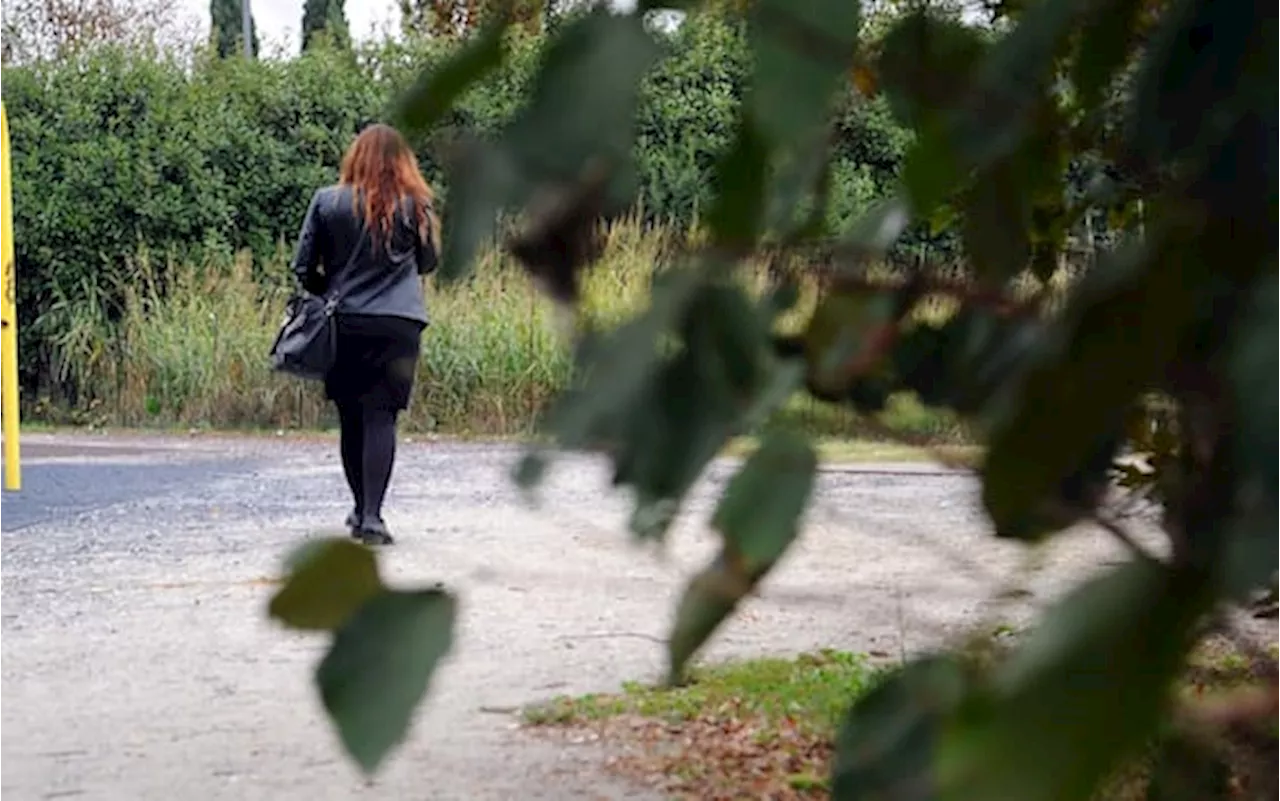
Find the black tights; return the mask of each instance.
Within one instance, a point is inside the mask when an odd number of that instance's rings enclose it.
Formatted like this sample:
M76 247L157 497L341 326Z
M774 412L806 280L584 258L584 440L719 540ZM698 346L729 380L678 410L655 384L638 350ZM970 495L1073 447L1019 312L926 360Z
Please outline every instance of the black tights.
M354 499L357 521L381 521L382 506L389 482L395 457L397 411L363 406L358 403L338 404L341 437L340 444L341 456L345 475Z

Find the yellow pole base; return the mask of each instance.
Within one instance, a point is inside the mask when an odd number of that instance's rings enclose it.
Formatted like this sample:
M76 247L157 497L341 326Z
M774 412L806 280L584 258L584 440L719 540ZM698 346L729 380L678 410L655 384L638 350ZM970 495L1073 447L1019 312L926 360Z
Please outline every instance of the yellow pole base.
M6 112L0 101L0 422L3 426L4 488L15 491L21 489L21 472L19 438L20 421L19 412L17 354L16 271L13 236L11 161L10 146Z

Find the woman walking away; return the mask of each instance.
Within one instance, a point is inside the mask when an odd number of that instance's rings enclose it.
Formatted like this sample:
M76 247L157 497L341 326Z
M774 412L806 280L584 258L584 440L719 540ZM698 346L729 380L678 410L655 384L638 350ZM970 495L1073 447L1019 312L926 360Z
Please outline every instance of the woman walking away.
M339 415L341 461L355 505L346 522L352 536L374 546L394 542L381 514L394 462L397 417L409 404L419 354L421 333L428 323L421 278L436 269L439 228L432 193L420 173L415 156L401 135L392 127L376 124L361 131L344 156L338 184L319 189L313 197L301 229L293 270L304 289L335 302L336 356L325 381L326 396L335 403Z

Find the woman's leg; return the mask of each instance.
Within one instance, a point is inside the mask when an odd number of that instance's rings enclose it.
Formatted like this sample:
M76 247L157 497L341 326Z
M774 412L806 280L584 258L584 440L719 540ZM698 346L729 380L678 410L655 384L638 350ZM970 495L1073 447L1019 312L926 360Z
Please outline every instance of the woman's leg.
M337 404L340 426L340 451L344 474L354 501L354 510L347 523L353 528L358 527L365 507L363 467L364 451L364 427L363 410L358 403L347 401Z
M390 480L395 457L397 411L368 405L363 413L363 461L362 465L363 529L370 533L385 534L386 530L382 518L382 506Z

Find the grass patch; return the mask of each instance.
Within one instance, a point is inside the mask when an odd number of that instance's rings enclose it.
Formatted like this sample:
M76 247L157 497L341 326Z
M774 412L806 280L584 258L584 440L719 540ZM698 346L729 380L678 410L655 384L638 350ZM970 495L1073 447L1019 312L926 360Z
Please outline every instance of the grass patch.
M122 288L124 308L118 319L90 306L59 306L45 323L53 330L55 396L27 400L26 419L81 426L112 427L323 430L337 424L318 387L270 372L266 356L281 319L291 280L287 252L257 263L248 257L192 263L164 262L140 252L129 285ZM483 255L473 276L453 286L429 288L428 305L433 322L425 336L415 396L403 421L405 430L460 436L523 436L530 433L547 401L567 385L571 369L569 348L559 335L554 306L535 290L521 268L502 253ZM598 322L615 322L643 307L657 266L666 262L680 235L624 220L608 228L604 256L586 278L583 294L584 314ZM851 411L796 396L778 417L814 435L837 439L884 439L883 431ZM894 398L878 421L897 435L923 442L964 443L968 436L957 420L903 395ZM817 301L817 286L807 286L799 303L779 325L792 331L805 320ZM765 267L746 265L741 277L751 292L766 288ZM931 320L946 316L952 309L938 299L920 306L918 317Z
M978 466L983 452L979 446L952 444L944 444L927 447L905 443L868 440L853 440L822 438L815 443L820 459L827 464L881 463L888 462L921 463L938 462L943 460L972 467ZM724 449L723 456L747 457L759 444L755 438L745 437L732 440Z
M776 799L825 797L833 736L849 701L867 691L877 672L862 656L840 651L826 650L789 659L771 658L692 668L688 685L671 689L627 683L621 693L558 698L524 711L527 725L595 729L602 737L624 746L624 752L611 758L611 768L636 781L661 785L664 790L679 797L700 798L768 797Z
M857 654L828 650L787 659L769 658L694 668L687 686L672 689L628 683L620 693L560 697L524 710L524 724L544 731L570 734L579 742L584 731L609 745L608 767L616 773L676 798L719 799L756 798L787 799L827 798L834 737L847 705L869 690L883 673ZM1161 754L1179 770L1172 782L1199 782L1209 771L1226 790L1211 797L1257 801L1274 798L1277 748L1274 700L1268 719L1181 739L1171 753L1168 739L1155 743L1142 756L1124 767L1095 795L1095 801L1137 801L1148 798L1147 789ZM1177 690L1184 700L1262 690L1275 684L1275 647L1261 656L1243 653L1219 640L1209 639L1197 650Z
M862 693L874 672L863 656L834 650L825 650L792 658L767 658L691 668L686 686L671 688L627 682L620 694L594 694L577 697L560 697L525 711L525 721L531 724L578 723L631 714L677 724L702 717L728 714L752 716L767 726L799 726L811 733L830 734L850 697Z

